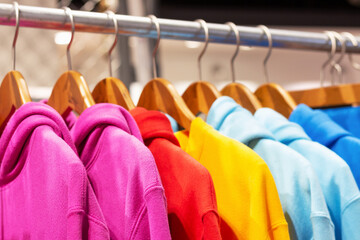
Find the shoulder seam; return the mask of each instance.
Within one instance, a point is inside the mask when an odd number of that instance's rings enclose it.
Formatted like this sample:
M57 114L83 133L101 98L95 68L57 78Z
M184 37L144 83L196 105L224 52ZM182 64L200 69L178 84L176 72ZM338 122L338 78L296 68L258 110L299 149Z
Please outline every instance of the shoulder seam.
M360 199L360 195L358 194L357 194L352 198L350 199L352 200L347 201L344 208L341 212L342 216L346 210L355 202Z

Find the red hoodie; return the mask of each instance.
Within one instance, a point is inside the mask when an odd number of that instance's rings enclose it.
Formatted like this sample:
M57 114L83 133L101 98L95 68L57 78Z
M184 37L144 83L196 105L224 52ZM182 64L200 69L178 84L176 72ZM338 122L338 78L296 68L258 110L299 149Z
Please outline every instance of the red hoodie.
M180 148L179 144L172 131L170 123L165 115L156 111L148 111L142 108L136 108L130 112L133 116L138 125L145 144L151 151L155 159L165 191L168 205L168 215L171 234L173 240L177 239L182 240L190 239L194 240L207 239L221 239L215 193L212 179L208 171L198 162Z

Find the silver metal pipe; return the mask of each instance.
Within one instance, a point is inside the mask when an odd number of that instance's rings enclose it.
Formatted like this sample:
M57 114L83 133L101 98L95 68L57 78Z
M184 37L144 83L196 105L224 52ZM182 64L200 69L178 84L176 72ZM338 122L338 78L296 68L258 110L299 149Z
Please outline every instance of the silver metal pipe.
M273 41L273 48L279 48L309 50L330 51L331 47L330 41L325 33L315 33L311 32L270 29ZM20 13L20 26L37 28L69 31L71 28L62 9L35 7L19 5ZM204 32L199 23L191 21L186 21L163 19L158 19L161 30L161 38L180 40L204 41ZM113 21L109 19L106 13L99 13L80 11L72 11L75 24L76 31L107 34L114 33ZM122 35L143 37L157 39L157 34L156 29L154 25L148 17L142 17L123 15L116 15L116 19L118 23L118 33ZM236 44L236 38L234 32L225 24L218 24L208 23L209 33L209 42L213 43ZM237 26L241 37L241 45L252 46L260 46L267 47L268 41L260 28L253 27ZM6 25L15 26L15 17L13 5L9 4L0 4L0 25ZM360 45L354 46L349 40L347 43L346 52L356 53L360 53ZM337 42L337 51L341 49L340 42ZM360 42L360 38L357 37L358 42Z

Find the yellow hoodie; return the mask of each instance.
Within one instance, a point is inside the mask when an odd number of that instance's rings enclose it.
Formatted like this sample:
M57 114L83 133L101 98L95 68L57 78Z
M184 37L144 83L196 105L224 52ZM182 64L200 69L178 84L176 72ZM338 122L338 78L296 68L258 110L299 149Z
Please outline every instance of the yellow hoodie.
M221 218L221 232L224 240L239 239L289 239L288 227L283 213L278 194L273 178L265 162L252 150L245 145L233 139L226 137L215 130L201 119L197 117L191 124L190 132L181 131L175 134L180 143L181 147L194 158L207 168L211 175L214 183L219 213Z

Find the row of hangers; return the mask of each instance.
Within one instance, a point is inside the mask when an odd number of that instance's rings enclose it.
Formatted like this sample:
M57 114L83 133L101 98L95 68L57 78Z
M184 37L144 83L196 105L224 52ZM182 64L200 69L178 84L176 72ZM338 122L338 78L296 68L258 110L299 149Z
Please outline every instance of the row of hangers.
M235 24L230 22L226 23L234 33L236 38L236 50L231 59L232 83L228 84L219 92L213 84L205 81L201 81L202 77L201 72L201 59L207 47L209 38L208 31L205 20L197 20L201 25L205 34L205 44L198 58L199 81L191 84L185 91L181 97L169 82L161 78L157 78L155 64L155 56L160 40L160 28L154 16L150 16L156 27L158 35L156 46L153 53L153 63L155 78L146 85L140 97L139 105L149 109L162 111L172 116L185 129L189 128L191 122L195 117L196 114L201 113L207 114L213 102L219 97L223 95L231 97L238 103L253 113L258 109L262 107L267 107L272 108L286 117L290 116L291 112L295 109L297 104L304 103L314 108L350 105L360 103L360 84L344 84L334 86L334 81L330 87L323 87L325 68L331 63L331 70L335 69L338 72L340 80L342 76L342 70L339 63L344 57L346 50L346 38L348 38L355 47L359 44L356 39L351 33L342 33L341 35L332 31L325 32L331 43L331 51L328 59L322 66L320 73L321 88L293 91L287 91L279 85L274 83L270 83L266 65L270 57L272 50L272 37L268 28L262 24L258 26L266 36L268 40L269 48L263 62L263 68L266 84L262 85L253 93L244 85L235 81L234 61L238 53L240 44L240 36ZM337 38L341 44L341 55L335 62L333 59L336 53ZM349 58L353 67L360 70L360 65L354 62L350 53Z
M322 108L346 106L357 106L360 102L360 83L346 84L342 84L334 85L334 79L331 80L331 86L324 87L324 82L325 76L324 71L327 65L331 64L331 70L334 71L336 70L338 74L339 82L342 83L342 69L339 63L344 58L346 51L346 40L350 40L350 43L354 46L358 46L358 41L351 33L345 32L340 34L336 32L326 32L326 33L331 43L331 50L329 54L329 58L327 60L322 66L320 74L320 83L321 87L312 89L304 90L290 91L289 93L296 103L303 103L313 108ZM360 70L360 65L353 60L352 54L348 53L348 57L352 67L357 70ZM335 56L336 51L337 39L340 43L341 47L341 54L337 60L333 60Z
M308 90L288 92L280 86L269 81L266 65L272 51L272 40L270 30L264 25L259 26L267 37L269 45L269 50L263 62L264 75L267 83L261 86L253 93L244 85L235 81L234 61L239 51L240 41L239 32L234 24L230 22L226 23L235 35L236 39L236 50L231 59L232 81L219 92L213 84L202 80L201 60L207 48L209 40L208 29L205 20L196 20L204 31L205 35L205 44L198 58L199 80L190 85L181 97L170 82L162 78L158 78L156 68L155 59L160 40L160 26L155 16L150 15L151 24L155 25L158 38L152 55L154 78L146 84L140 96L137 106L143 107L149 110L158 110L170 115L185 129L189 129L192 121L199 112L207 114L213 102L222 95L230 96L241 105L253 113L261 107L270 107L288 117L298 103L305 103L312 107L320 107L356 104L360 102L360 84L345 84ZM72 69L70 50L76 28L70 8L64 7L66 17L70 19L71 29L71 39L67 47L68 71L62 74L55 84L49 99L47 103L63 116L72 111L80 114L87 108L95 104L104 102L118 104L128 110L132 110L135 106L126 87L119 79L112 77L111 54L118 40L118 26L113 12L108 12L108 16L112 19L114 25L115 39L108 53L109 67L109 76L99 82L91 93L82 75ZM19 8L17 2L13 2L16 20L15 34L12 46L13 54L13 70L6 74L0 86L0 129L2 129L14 111L22 105L32 100L25 81L21 73L15 70L15 62L16 58L15 51L19 28ZM346 51L346 44L345 37L351 40L352 44L357 45L356 37L348 33L342 35L332 32L326 32L332 44L331 51L329 58L322 66L320 77L322 84L323 80L325 67L331 63L332 68L341 76L342 70L339 64ZM340 41L342 48L341 55L337 60L333 61L336 51L336 37ZM351 55L348 56L353 66L360 70L360 65L354 63Z

